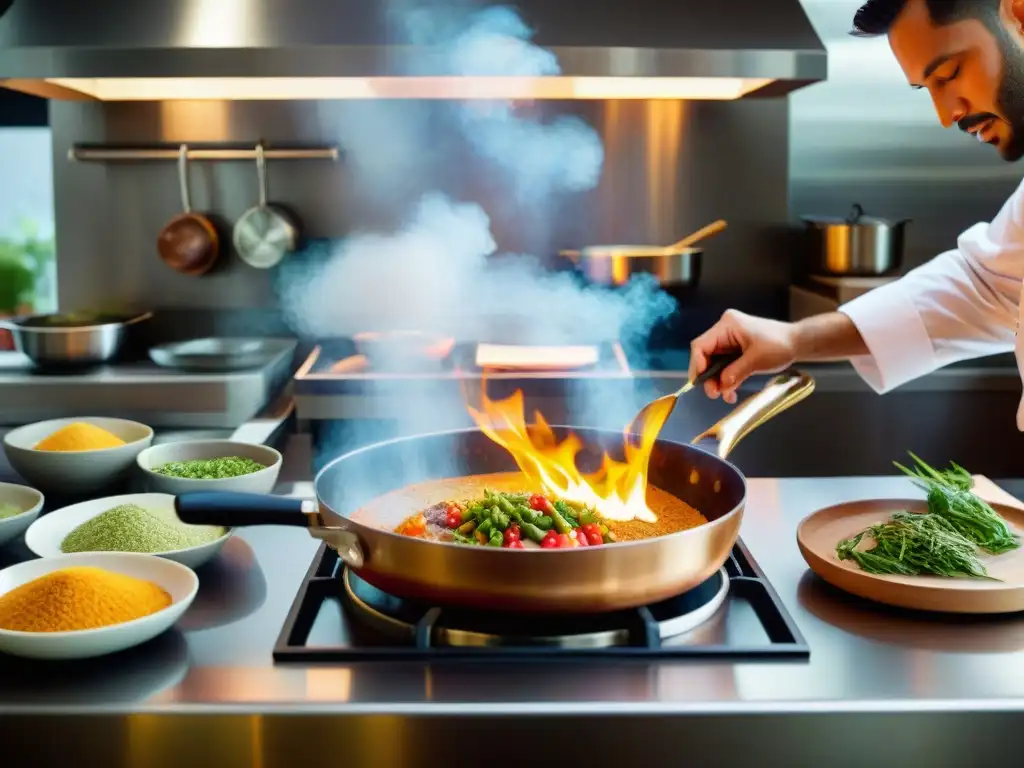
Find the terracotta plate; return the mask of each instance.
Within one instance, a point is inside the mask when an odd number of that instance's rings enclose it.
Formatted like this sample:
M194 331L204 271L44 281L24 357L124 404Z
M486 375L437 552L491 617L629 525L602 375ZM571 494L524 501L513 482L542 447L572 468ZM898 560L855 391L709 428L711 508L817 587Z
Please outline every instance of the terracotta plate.
M882 499L852 502L825 508L804 519L797 530L797 540L801 553L811 569L820 577L837 588L870 600L894 606L930 611L983 614L1024 611L1024 548L996 556L982 554L981 560L995 581L968 578L914 577L868 574L852 561L840 561L835 554L836 544L871 525L885 521L894 512L902 510L921 512L928 510L924 500L898 499ZM1008 523L1015 533L1024 534L1024 510L993 502L993 507Z

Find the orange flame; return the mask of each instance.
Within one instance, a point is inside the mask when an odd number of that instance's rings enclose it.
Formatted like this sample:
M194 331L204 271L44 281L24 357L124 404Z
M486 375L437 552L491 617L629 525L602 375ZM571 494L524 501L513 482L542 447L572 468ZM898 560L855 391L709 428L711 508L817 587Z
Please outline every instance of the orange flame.
M624 431L624 461L619 461L604 453L601 467L593 473L582 473L576 465L576 458L584 446L583 441L572 432L560 442L540 411L534 411L535 424L527 427L523 393L519 389L506 399L494 401L487 397L485 383L481 410L467 406L472 418L487 436L510 452L523 473L554 497L594 507L604 518L620 521L639 520L654 523L658 517L647 507L646 498L648 464L657 436L672 410L671 403L651 409L641 423L633 422Z

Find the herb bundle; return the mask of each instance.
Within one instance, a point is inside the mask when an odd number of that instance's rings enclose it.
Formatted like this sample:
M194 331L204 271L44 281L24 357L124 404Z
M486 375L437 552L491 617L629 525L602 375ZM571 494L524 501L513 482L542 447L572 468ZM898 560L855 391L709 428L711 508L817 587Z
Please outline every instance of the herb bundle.
M937 471L911 452L915 465L912 470L896 462L897 467L916 480L919 487L927 491L928 512L924 513L896 512L888 521L871 526L836 546L836 555L841 560L853 559L865 572L877 574L959 576L990 578L979 558L979 549L996 555L1020 548L1022 542L992 507L972 493L973 480L965 469L954 463L947 470ZM856 549L866 536L874 541L874 546L865 550Z
M1020 548L1021 544L1020 538L1011 531L1006 523L991 506L971 492L973 481L968 471L952 462L951 469L939 472L912 453L910 454L916 465L912 470L896 462L896 466L909 476L916 480L918 486L927 491L929 512L943 517L962 535L990 554L1000 554Z
M889 521L874 525L837 545L836 552L840 560L852 559L865 571L876 574L958 576L989 578L986 570L978 558L975 546L958 532L941 516L929 513L896 512ZM871 549L861 551L856 548L867 535L876 543Z

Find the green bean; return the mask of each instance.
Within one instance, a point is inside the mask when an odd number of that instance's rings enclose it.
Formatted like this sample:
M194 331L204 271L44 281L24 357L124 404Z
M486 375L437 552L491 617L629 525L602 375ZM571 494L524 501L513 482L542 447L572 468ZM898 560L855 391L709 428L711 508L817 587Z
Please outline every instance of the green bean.
M532 523L536 523L537 519L541 517L542 513L524 504L516 505L516 509L524 520Z
M585 525L589 524L600 523L600 518L593 512L589 510L584 510L580 515L580 522Z
M476 520L470 519L457 528L457 532L465 536L473 533L476 528L478 524Z
M613 531L609 531L603 535L603 539L605 543L613 543L617 541L617 538Z
M453 537L453 541L460 544L477 545L478 543L475 539L465 536L461 534L457 531L453 531L452 535Z
M534 524L526 522L521 525L521 533L536 543L541 543L545 536L546 532Z
M488 545L494 547L502 547L504 540L503 532L497 528L494 528L489 535Z
M557 531L562 534L569 534L572 532L573 528L568 522L556 509L552 508L550 511L550 516Z
M507 514L511 515L515 509L515 505L507 499L503 497L497 497L497 505L499 509Z
M510 516L501 511L494 511L491 515L490 519L494 528L503 531L509 527L510 521Z
M534 520L533 524L544 531L551 530L554 524L553 520L550 516L542 515Z
M493 527L493 523L491 519L487 518L481 522L476 530L479 533L488 536Z

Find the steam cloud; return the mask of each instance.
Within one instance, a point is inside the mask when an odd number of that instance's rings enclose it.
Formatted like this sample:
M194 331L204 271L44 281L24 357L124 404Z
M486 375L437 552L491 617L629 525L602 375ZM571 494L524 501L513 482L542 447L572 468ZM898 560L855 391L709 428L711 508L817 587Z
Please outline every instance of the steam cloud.
M278 285L286 318L301 334L319 337L340 337L367 330L419 329L440 331L460 339L555 344L601 339L640 339L674 310L674 302L651 281L639 280L617 292L583 285L571 274L551 272L530 256L498 254L489 217L480 204L457 200L442 190L459 158L444 156L445 145L424 139L439 118L458 133L489 166L511 205L527 207L531 216L555 217L561 198L596 187L603 163L603 146L597 133L581 119L570 116L546 120L527 116L508 103L471 101L412 105L360 104L359 119L339 120L338 130L358 193L382 204L405 200L399 226L384 232L358 231L335 245L316 263L282 265ZM503 76L555 75L561 71L554 55L530 42L532 34L515 11L504 7L473 8L464 4L418 0L389 0L387 17L395 36L419 52L403 63L410 75L437 73L438 67L452 75ZM396 109L404 109L404 119L395 120Z

